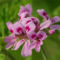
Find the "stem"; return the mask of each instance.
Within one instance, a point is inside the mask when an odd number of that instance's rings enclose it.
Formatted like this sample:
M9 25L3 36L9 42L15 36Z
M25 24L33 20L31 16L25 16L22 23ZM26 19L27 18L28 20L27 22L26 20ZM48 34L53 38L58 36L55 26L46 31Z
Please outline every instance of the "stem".
M41 49L41 53L43 57L44 60L47 60L47 58L45 54L44 55L44 51L42 47Z
M26 57L25 60L32 60L32 56L28 56L30 57Z

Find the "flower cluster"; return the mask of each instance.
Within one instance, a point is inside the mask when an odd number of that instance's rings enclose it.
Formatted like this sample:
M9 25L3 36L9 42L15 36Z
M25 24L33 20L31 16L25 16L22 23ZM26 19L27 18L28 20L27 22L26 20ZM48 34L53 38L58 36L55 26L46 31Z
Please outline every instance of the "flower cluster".
M32 6L28 4L24 7L25 6L20 6L20 9L18 14L19 18L19 20L13 24L11 22L7 22L6 24L8 28L11 33L11 35L10 36L6 36L4 41L7 43L6 48L7 50L12 47L14 51L15 50L19 50L17 49L23 44L24 44L21 52L21 55L25 57L27 56L31 56L32 54L32 49L34 49L38 52L40 52L40 49L43 44L43 40L45 40L46 39L48 35L45 31L46 29L49 31L46 31L50 34L52 34L56 31L54 30L59 30L60 32L60 25L56 25L53 23L60 22L60 17L56 16L51 19L48 15L44 10L45 9L40 9L42 10L38 9L37 11L39 15L43 17L44 20L41 24L40 21L38 18L32 16Z

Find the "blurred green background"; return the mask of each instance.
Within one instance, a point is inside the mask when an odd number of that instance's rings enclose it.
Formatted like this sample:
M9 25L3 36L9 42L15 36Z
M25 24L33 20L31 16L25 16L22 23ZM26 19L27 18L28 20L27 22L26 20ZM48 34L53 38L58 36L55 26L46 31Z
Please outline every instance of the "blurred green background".
M25 58L21 56L21 48L23 47L20 47L20 49L16 51L10 50L6 51L5 49L5 45L6 45L4 42L4 37L10 34L6 26L6 22L10 21L13 22L17 21L18 19L18 14L17 16L19 9L20 5L22 5L31 4L33 8L33 12L32 15L39 18L41 20L43 19L37 14L36 10L38 9L42 9L42 8L46 10L46 11L50 17L56 16L60 16L60 0L0 0L0 60L60 60L60 34L57 30L56 33L54 35L50 36L45 40L44 39L44 43L41 49L40 53L37 53L34 49L33 52L32 56L28 57Z

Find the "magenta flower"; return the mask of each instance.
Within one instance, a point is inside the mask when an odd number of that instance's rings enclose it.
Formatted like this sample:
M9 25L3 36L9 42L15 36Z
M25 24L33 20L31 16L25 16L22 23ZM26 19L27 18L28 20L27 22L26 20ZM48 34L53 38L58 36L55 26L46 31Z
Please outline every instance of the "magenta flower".
M10 22L7 23L7 26L9 30L12 34L12 35L5 38L5 42L9 43L7 44L6 49L8 49L11 48L12 46L14 47L13 50L17 50L23 43L25 43L22 49L22 52L21 52L22 56L30 56L32 54L32 49L30 49L30 46L32 44L32 42L36 41L36 45L38 41L39 45L36 46L41 46L41 41L46 39L47 36L45 32L42 31L39 31L40 30L39 20L36 18L35 17L27 17L27 18L23 18L23 19L21 19L20 21L18 21L16 23L13 24ZM45 27L45 23L44 22L42 27ZM38 48L36 47L39 52L40 50L38 50ZM38 29L35 28L39 27ZM34 46L32 45L32 46ZM25 49L27 49L25 50ZM13 36L12 36L13 35ZM40 47L39 47L40 48Z
M40 9L42 10L38 9L37 11L39 14L41 16L46 20L50 19L49 18L48 14L46 13L44 9Z
M25 6L20 6L20 9L18 14L20 18L20 19L28 17L32 15L32 6L29 4L28 4L24 7Z
M14 50L18 50L21 45L24 44L21 52L21 55L25 57L27 56L31 56L32 54L32 49L34 49L38 52L40 52L40 49L43 44L43 40L45 40L46 39L48 35L47 33L48 31L51 35L52 34L56 31L54 30L60 30L60 25L51 25L57 22L60 22L60 17L55 17L51 19L50 18L46 12L42 9L43 10L38 10L38 12L40 15L41 16L44 18L44 22L40 23L40 20L37 18L32 16L32 6L28 4L24 7L25 6L21 6L20 9L20 10L18 14L19 16L19 21L18 21L13 24L10 22L6 23L8 28L11 33L11 35L4 38L6 39L4 40L7 44L6 47L7 51L10 47L11 48ZM46 33L45 30L48 30Z
M55 33L55 31L56 30L52 29L50 30L49 31L50 36L51 35Z
M44 41L47 37L46 33L43 31L38 31L36 35L36 39L34 40L33 41L30 46L29 48L31 49L35 49L37 52L40 52L41 45L43 45L43 39Z
M49 33L52 34L56 31L54 30L59 30L60 32L60 25L52 25L55 23L60 22L60 17L58 16L56 16L51 19L50 18L46 12L45 13L44 9L40 9L42 10L37 10L37 11L41 17L42 16L44 19L44 20L48 21L48 19L51 23Z

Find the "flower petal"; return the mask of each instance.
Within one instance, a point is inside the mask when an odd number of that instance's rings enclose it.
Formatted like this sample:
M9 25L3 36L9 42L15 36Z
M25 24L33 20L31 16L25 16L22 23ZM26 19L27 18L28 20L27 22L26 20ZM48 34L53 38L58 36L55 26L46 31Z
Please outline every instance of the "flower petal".
M44 11L44 9L39 10L39 8L37 11L39 14L41 16L46 20L50 19L49 18L48 14Z
M46 21L40 24L40 30L42 30L49 27L51 25L51 21L49 20Z
M39 42L36 46L35 50L38 52L40 52L40 46Z
M36 38L36 33L32 31L33 32L27 33L27 37L31 40L35 40Z
M28 3L25 7L29 10L30 16L32 13L32 6L29 4Z
M23 14L25 16L27 15L22 13L25 13L26 11L29 16L31 16L32 12L32 6L28 4L24 7L25 6L21 6L19 11L18 16L21 16L22 18L21 14Z
M32 21L30 17L26 17L28 18L22 18L24 19L20 20L21 24L25 27L25 25L31 22Z
M22 18L26 18L30 16L28 13L29 12L23 12L25 13L20 14L20 20L22 20Z
M30 42L31 41L27 40L24 45L22 49L21 55L25 57L27 56L31 56L32 52L31 48L30 50L29 48Z
M23 27L21 23L20 22L19 20L18 22L16 22L13 26L15 34L21 34L23 31Z
M7 50L13 46L15 42L16 41L13 41L9 42L6 46L6 50Z
M14 39L18 38L13 35L10 36L6 36L4 42L9 42L14 41Z
M30 22L29 23L25 25L25 29L27 33L28 33L35 30L36 27L34 23L32 21Z
M20 14L24 12L25 8L24 6L20 6L20 9L18 15L18 16L22 15Z
M50 29L59 30L60 32L60 25L52 25L51 24Z
M13 25L11 22L7 22L6 24L10 32L13 33L14 32Z
M60 22L60 17L58 16L56 16L52 18L51 21L53 23Z
M31 19L34 23L35 25L39 25L40 22L38 18L35 17L31 17Z
M35 48L37 43L36 42L38 41L33 41L30 45L29 47L31 50Z
M37 34L37 36L39 39L40 40L45 40L47 37L46 33L43 31L39 31Z
M41 45L43 44L42 39L39 43L38 41L35 49L37 52L40 52Z
M56 30L52 29L50 30L49 31L50 36L51 35L55 33L55 31Z
M17 50L24 42L24 40L22 40L18 41L15 45L14 50Z

